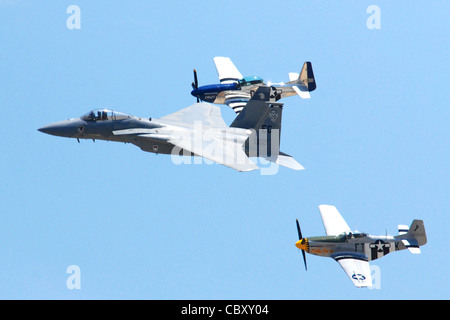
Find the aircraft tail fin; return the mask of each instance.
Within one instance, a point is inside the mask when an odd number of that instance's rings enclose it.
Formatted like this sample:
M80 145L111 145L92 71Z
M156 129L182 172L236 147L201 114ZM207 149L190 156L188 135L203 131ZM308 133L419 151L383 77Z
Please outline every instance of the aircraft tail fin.
M308 61L304 63L304 64L300 74L299 79L306 87L308 92L314 91L316 88L316 83L313 71L311 62Z
M250 157L263 157L275 163L279 153L281 127L282 111L283 103L273 102L272 92L270 87L259 87L252 97L233 122L229 127L234 127L253 130L254 132L247 141L245 148Z
M270 102L271 98L271 88L267 87L259 87L252 97L230 126L239 128L259 130L260 129L281 129L281 123L282 103Z
M424 225L423 220L414 220L409 228L404 225L398 225L399 232L399 236L397 236L409 251L414 254L418 254L421 252L419 248L427 243L427 239Z
M293 90L303 99L310 99L310 92L316 90L316 84L311 62L307 61L303 65L302 69L300 73L289 73L289 77L290 81L287 84L291 85Z

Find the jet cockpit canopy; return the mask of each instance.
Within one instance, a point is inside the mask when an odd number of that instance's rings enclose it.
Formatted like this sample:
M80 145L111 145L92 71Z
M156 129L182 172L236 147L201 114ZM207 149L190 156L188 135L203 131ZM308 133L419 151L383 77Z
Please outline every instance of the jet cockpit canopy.
M130 116L123 113L107 109L97 109L89 112L80 117L82 118L80 119L87 121L96 121L115 120L119 120L126 119L130 118Z

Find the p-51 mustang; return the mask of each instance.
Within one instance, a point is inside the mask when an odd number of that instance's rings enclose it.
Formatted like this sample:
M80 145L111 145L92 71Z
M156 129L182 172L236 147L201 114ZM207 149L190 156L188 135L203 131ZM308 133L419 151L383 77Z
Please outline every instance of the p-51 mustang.
M289 73L289 77L290 81L286 83L264 83L262 78L256 76L244 77L235 66L229 57L215 57L214 61L219 78L221 84L215 84L198 86L197 72L194 69L194 81L192 84L193 89L191 94L197 98L197 102L202 101L218 104L226 104L238 114L256 91L258 87L263 86L273 87L273 97L276 101L282 98L297 95L305 99L310 98L310 92L316 90L316 84L311 63L305 62L300 73Z
M144 151L155 153L190 156L200 156L239 171L248 171L260 168L249 157L262 157L274 163L288 167L297 171L304 168L290 156L279 151L282 110L282 104L270 101L270 88L261 87L230 126L226 125L221 115L220 107L207 103L199 103L159 119L137 117L106 109L92 111L80 117L47 125L37 130L45 133L58 136L81 139L96 139L131 143L139 147Z
M425 231L423 220L414 220L409 228L405 225L398 225L399 236L374 236L363 233L356 232L352 232L336 208L336 207L328 205L320 205L319 209L327 236L303 238L297 219L297 228L299 239L296 243L296 247L302 250L305 267L306 269L306 261L305 252L316 255L326 257L330 257L339 263L350 278L356 287L365 287L372 286L372 283L369 262L382 257L391 252L407 249L414 254L418 254L421 252L419 247L427 243L427 239Z

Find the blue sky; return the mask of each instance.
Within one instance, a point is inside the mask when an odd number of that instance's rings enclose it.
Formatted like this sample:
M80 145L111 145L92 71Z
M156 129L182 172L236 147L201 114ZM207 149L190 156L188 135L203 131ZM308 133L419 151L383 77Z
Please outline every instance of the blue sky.
M348 1L330 4L323 1L132 1L0 1L0 106L2 111L0 173L0 262L0 299L449 299L448 247L449 207L449 95L447 87L449 70L449 1ZM259 172L239 173L219 165L174 165L168 156L145 153L134 146L102 141L82 141L48 136L36 131L40 126L104 107L144 117L161 117L190 105L195 99L190 95L193 67L198 71L200 85L218 81L212 57L229 56L244 75L259 75L267 81L287 81L289 72L299 72L304 61L312 61L318 87L309 101L294 97L285 99L281 148L293 156L306 168L303 172L280 168L277 175L263 176ZM321 204L335 205L352 228L374 234L397 234L397 224L409 224L416 218L424 220L429 242L418 256L403 250L373 262L381 271L380 290L356 290L336 261L307 254L308 272L304 270L301 254L294 245L298 237L294 219L299 218L305 237L325 234L317 207ZM68 30L66 7L74 4L81 8L81 30ZM81 290L68 290L66 267L77 264L81 271ZM381 11L381 29L369 30L366 25L369 5L378 5ZM224 105L221 112L229 124L235 114Z

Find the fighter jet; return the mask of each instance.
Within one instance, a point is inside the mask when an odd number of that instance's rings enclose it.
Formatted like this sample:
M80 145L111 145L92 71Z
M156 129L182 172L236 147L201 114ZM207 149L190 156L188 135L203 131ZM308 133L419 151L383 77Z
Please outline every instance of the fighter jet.
M418 254L421 252L420 247L427 243L427 239L424 224L422 220L414 220L409 228L405 225L398 225L399 236L375 236L351 230L338 211L335 206L325 205L320 205L319 209L327 236L303 238L298 221L297 221L297 228L299 239L295 244L297 248L301 249L306 270L306 261L305 252L315 255L332 258L339 263L356 287L365 287L372 286L372 283L369 262L382 257L391 252L407 249L414 254Z
M283 104L271 101L270 88L260 87L248 103L241 114L237 116L230 126L226 125L221 115L220 107L207 103L197 103L189 107L158 119L137 117L114 111L108 109L94 110L80 117L47 125L37 130L52 135L79 139L103 140L130 143L139 147L144 151L175 156L197 156L205 158L239 171L250 171L260 168L251 158L264 158L272 164L279 164L295 170L300 170L304 168L289 155L279 151L282 109Z
M316 90L316 84L312 68L311 62L305 62L300 73L289 73L289 77L290 81L285 83L264 83L263 79L257 76L251 76L243 77L229 57L215 57L214 62L219 78L221 84L212 84L199 87L197 73L194 69L194 81L192 84L193 89L190 93L197 98L197 102L202 101L218 104L226 104L238 114L260 86L272 87L276 101L282 98L297 95L304 99L310 98L310 92Z

